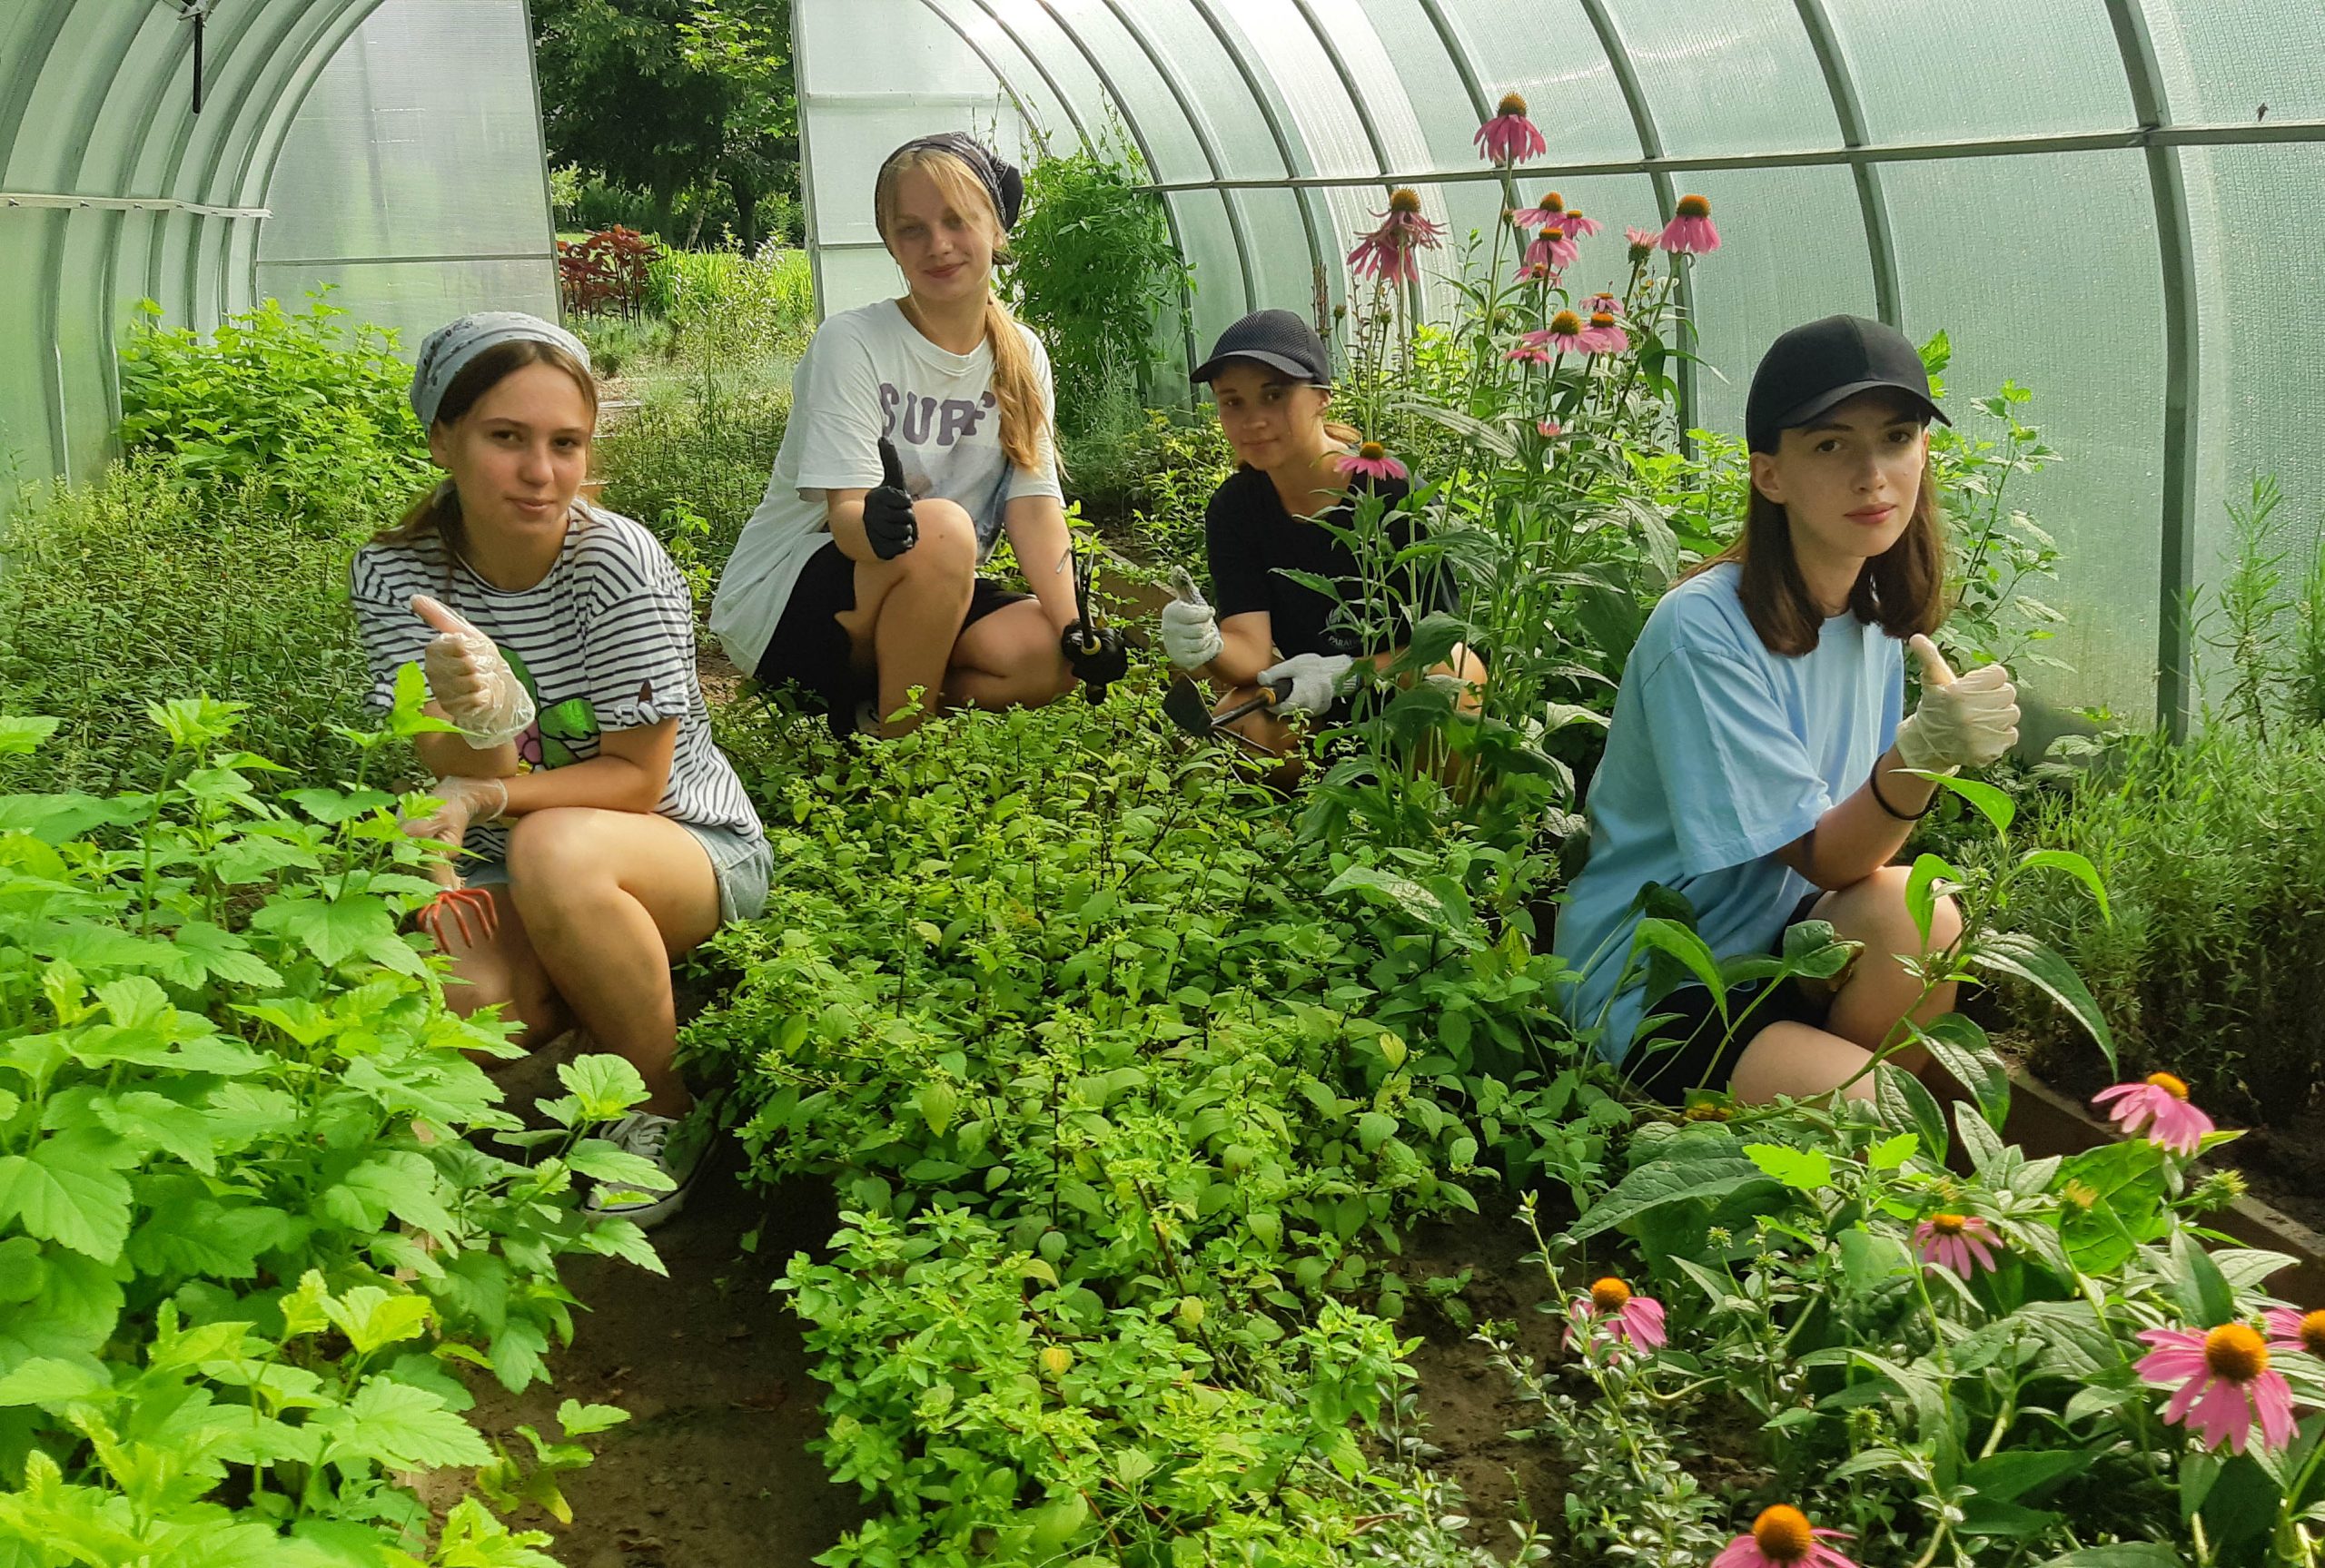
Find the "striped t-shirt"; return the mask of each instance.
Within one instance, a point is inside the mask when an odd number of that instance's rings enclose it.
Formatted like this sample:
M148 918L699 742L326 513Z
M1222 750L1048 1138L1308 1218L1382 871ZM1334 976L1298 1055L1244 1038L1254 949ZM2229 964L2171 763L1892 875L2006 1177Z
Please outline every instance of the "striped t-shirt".
M351 597L372 677L367 703L381 712L391 706L397 669L419 659L435 634L409 606L415 594L434 596L491 639L535 699L539 715L517 741L520 766L555 767L596 757L601 733L651 726L675 715L678 722L672 765L658 812L680 823L731 829L757 840L764 830L733 768L715 745L697 674L695 626L688 590L658 540L642 525L616 514L577 504L556 565L539 583L520 590L500 589L480 577L435 535L404 545L367 544L356 552L351 569ZM478 824L470 830L465 848L494 860L505 856L506 829Z

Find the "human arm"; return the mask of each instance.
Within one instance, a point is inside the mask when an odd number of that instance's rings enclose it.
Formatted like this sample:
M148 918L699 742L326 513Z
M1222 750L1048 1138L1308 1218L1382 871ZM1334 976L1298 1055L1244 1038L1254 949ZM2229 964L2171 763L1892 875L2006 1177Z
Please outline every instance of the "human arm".
M1991 764L2017 742L2015 689L2004 666L1993 664L1956 678L1927 637L1916 635L1909 644L1923 670L1923 699L1917 710L1900 725L1895 742L1876 764L1869 782L1824 814L1811 833L1778 852L1778 858L1812 883L1827 889L1847 886L1886 864L1903 846L1914 819L1924 812L1937 786L1926 774Z
M1069 554L1069 530L1063 504L1055 496L1026 493L1009 499L1004 508L1003 525L1020 568L1054 629L1062 633L1080 620Z

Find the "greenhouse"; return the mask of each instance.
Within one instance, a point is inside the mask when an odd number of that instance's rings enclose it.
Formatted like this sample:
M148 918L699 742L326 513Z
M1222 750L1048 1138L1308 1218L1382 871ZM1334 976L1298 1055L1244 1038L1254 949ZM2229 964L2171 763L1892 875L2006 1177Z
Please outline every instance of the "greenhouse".
M1677 1568L2319 1568L2325 1543L2325 481L2318 253L2298 226L2325 162L2325 6L2303 0L0 0L0 1568L698 1568L1615 1563Z

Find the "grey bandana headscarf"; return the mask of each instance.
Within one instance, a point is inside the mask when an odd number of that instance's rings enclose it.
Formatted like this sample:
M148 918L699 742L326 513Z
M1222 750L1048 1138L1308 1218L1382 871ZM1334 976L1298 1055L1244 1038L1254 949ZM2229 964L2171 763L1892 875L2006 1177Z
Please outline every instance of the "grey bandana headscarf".
M1004 233L1013 229L1023 205L1024 187L1021 171L978 141L964 133L949 132L916 138L894 151L883 163L883 168L905 154L918 150L935 150L949 153L965 164L986 191Z
M481 352L500 343L515 340L535 340L556 344L574 355L587 370L591 363L588 349L577 337L558 325L520 311L485 311L469 314L432 332L423 343L410 391L410 402L424 429L433 426L444 395L459 374Z

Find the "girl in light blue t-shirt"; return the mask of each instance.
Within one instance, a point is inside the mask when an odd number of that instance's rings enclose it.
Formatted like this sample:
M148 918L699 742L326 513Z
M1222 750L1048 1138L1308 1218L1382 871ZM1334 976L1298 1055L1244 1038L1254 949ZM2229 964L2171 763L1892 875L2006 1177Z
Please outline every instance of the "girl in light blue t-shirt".
M1924 990L1900 957L1924 950L1905 902L1906 868L1890 864L1935 788L1909 771L1988 765L2016 742L2015 690L2000 665L1954 676L1925 636L1942 621L1944 547L1928 468L1928 420L1942 419L1914 348L1891 327L1835 315L1783 334L1757 367L1746 408L1752 486L1745 525L1735 544L1679 584L1657 606L1627 663L1603 762L1588 794L1591 850L1560 919L1556 950L1582 977L1568 997L1569 1019L1645 1091L1674 1103L1693 1089L1725 1090L1746 1102L1832 1092L1870 1096L1869 1061L1909 1012L1919 1021L1952 1010L1954 985ZM1701 936L1720 959L1779 951L1786 926L1814 917L1864 948L1835 981L1784 981L1731 1039L1704 987L1686 984L1648 1006L1629 950L1650 883L1687 898ZM1903 650L1909 641L1922 667L1922 703L1903 722ZM1959 933L1959 912L1941 898L1928 943L1940 949ZM1731 1017L1754 1000L1751 990L1730 989Z

